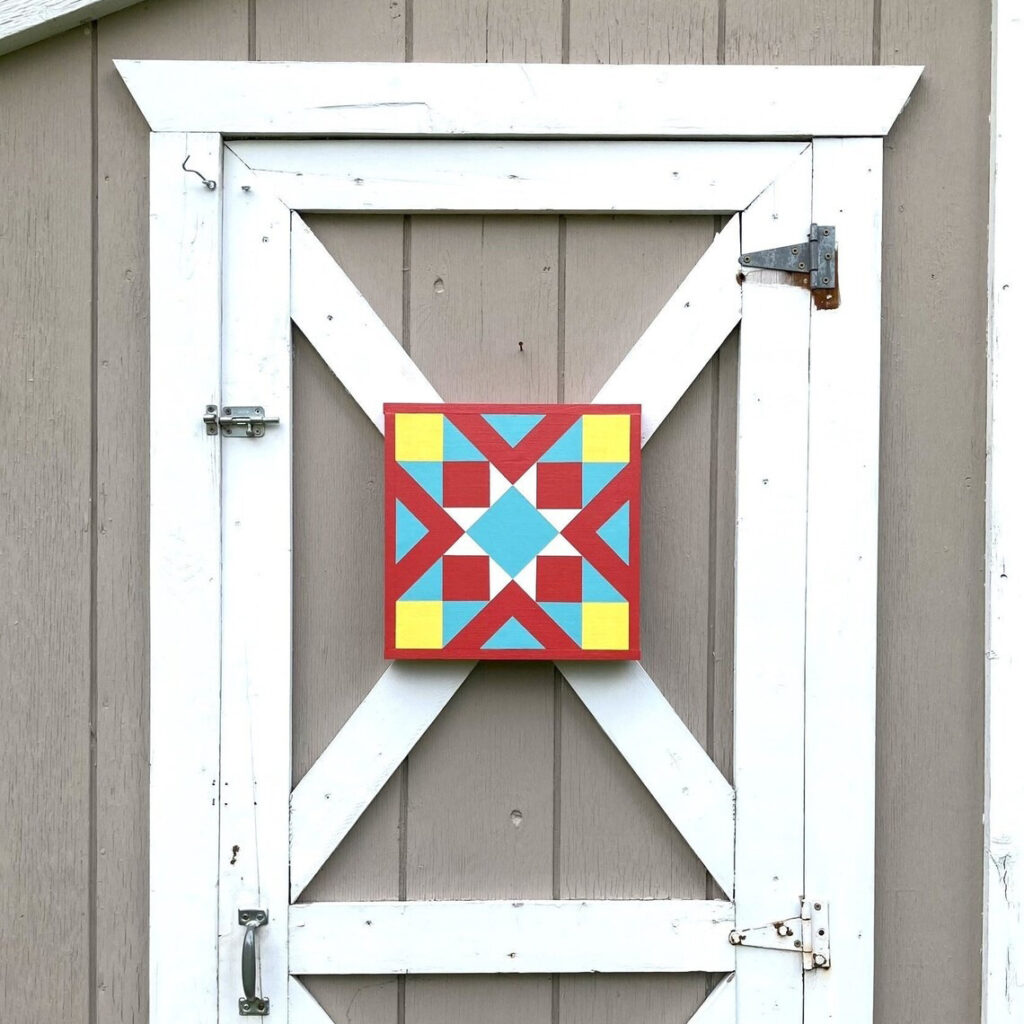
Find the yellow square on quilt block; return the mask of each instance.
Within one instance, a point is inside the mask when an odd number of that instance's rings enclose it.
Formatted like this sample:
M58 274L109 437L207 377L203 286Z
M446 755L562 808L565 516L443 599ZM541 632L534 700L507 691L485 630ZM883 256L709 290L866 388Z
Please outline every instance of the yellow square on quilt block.
M395 459L399 462L440 462L443 458L443 415L431 413L400 413L395 415Z
M604 602L584 602L582 608L582 649L587 650L627 650L629 646L629 604L625 602L608 603Z
M405 649L438 649L442 648L442 601L398 601L395 606L395 647Z
M627 463L630 459L630 437L631 417L627 415L584 415L582 419L583 425L583 462L600 462Z

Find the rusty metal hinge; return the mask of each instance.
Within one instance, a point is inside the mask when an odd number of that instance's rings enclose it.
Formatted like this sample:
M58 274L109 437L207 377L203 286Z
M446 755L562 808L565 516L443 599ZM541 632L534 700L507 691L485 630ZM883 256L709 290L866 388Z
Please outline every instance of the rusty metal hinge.
M809 275L809 283L811 291L837 288L836 230L834 225L810 224L809 241L793 245L745 253L740 256L739 262L744 268L776 270Z
M728 939L732 945L775 950L801 954L805 971L821 968L826 969L831 967L828 902L801 897L799 916L785 918L763 926L731 931Z

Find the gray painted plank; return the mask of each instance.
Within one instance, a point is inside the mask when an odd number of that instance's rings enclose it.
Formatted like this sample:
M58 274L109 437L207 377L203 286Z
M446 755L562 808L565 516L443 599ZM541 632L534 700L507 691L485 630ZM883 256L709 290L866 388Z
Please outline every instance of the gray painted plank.
M33 1024L59 1019L87 1020L90 1006L91 872L90 849L90 666L91 320L91 32L79 28L2 59L4 145L0 149L0 180L6 183L0 222L0 496L0 562L5 583L0 591L0 775L4 780L0 820L0 987L3 1019Z
M383 670L380 604L364 595L382 592L383 562L381 444L378 434L298 332L295 365L295 542L294 771L298 779ZM406 44L406 0L369 4L355 0L255 0L251 5L250 57L261 60L403 60ZM401 890L400 842L404 767L387 784L308 888L304 899L396 898ZM309 217L310 225L396 335L402 336L402 219ZM392 978L307 978L311 992L335 1020L378 1024L397 1018L401 983ZM370 538L370 543L352 544L355 538Z
M940 1024L960 1024L980 1017L984 670L984 495L986 411L986 281L990 11L987 4L959 4L946 0L926 6L905 0L883 0L880 62L925 63L925 77L887 142L884 219L878 752L879 756L876 990L876 1017L881 1021L920 1018Z
M213 5L191 0L134 7L97 23L97 217L97 504L98 528L96 557L97 765L96 999L98 1024L147 1019L148 998L148 852L148 651L147 647L148 483L149 304L148 281L148 128L112 64L114 57L244 57L246 50L246 14L243 0ZM136 410L133 429L126 429L126 411Z
M549 663L479 666L415 749L409 763L408 840L408 898L545 897L552 893L553 671ZM409 329L410 353L445 398L457 401L554 401L557 393L557 223L553 218L425 217L411 219ZM545 977L455 979L445 982L410 977L406 990L406 1021L440 1023L458 1019L480 1019L482 1006L488 1021L542 1022L550 1017L550 982Z
M870 64L872 60L872 33L874 0L760 0L755 5L741 0L724 0L725 12L723 59L725 63L746 64ZM893 63L910 63L899 59Z
M254 0L252 7L252 60L358 61L379 61L402 60L405 50L406 24L406 0L367 3L356 0L305 0L300 5L291 0Z
M417 61L470 62L541 62L558 63L561 58L562 5L560 0L519 0L515 3L494 4L486 0L414 0L412 23L410 27L410 58Z
M298 780L362 700L384 669L382 620L378 596L383 592L382 466L383 452L380 434L305 339L297 331L294 369L294 588L293 773ZM397 773L382 790L304 893L303 900L394 899L400 896L401 780ZM310 217L306 221L396 336L402 334L403 226L402 217ZM311 980L311 991L337 1020L386 1021L397 1015L398 985L395 979L344 977Z
M644 450L641 609L643 663L676 710L700 740L706 737L708 696L707 655L711 425L714 372L711 367L701 375ZM565 687L562 695L560 893L564 898L704 897L706 872L639 781L597 727L575 696ZM565 304L565 400L588 401L655 316L711 242L712 224L709 218L568 218L566 233ZM668 1019L682 1007L696 1008L705 994L704 977L680 975L657 984L623 975L596 984L590 979L567 975L560 980L561 1021L588 1021L594 1012L596 993L604 993L607 1013L622 1012L637 1019Z
M573 63L716 63L719 0L649 0L639 7L625 5L619 0L573 0L569 9L568 37L569 61Z

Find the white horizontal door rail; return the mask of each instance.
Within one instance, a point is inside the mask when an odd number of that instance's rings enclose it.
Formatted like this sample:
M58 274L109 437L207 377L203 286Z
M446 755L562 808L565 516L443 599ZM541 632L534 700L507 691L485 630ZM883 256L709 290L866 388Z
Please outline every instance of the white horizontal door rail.
M549 213L729 213L746 208L772 179L807 147L807 142L740 142L468 140L240 140L227 144L292 210L379 213L460 213L464 212Z
M399 901L297 904L291 907L289 920L290 972L299 975L635 972L732 971L736 954L727 937L734 926L733 906L726 901L662 900Z

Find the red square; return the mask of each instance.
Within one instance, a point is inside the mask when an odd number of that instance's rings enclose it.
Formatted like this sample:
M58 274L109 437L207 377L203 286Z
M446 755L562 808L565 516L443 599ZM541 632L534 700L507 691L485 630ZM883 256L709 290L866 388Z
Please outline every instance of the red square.
M453 555L443 557L442 578L442 597L444 601L487 601L490 597L489 560L488 556L459 556Z
M536 571L536 593L538 602L580 602L582 598L582 558L578 556L538 556Z
M490 475L488 462L444 462L443 467L443 506L451 508L486 507L490 506Z
M577 509L582 507L582 463L573 463L538 462L537 467L537 508Z

